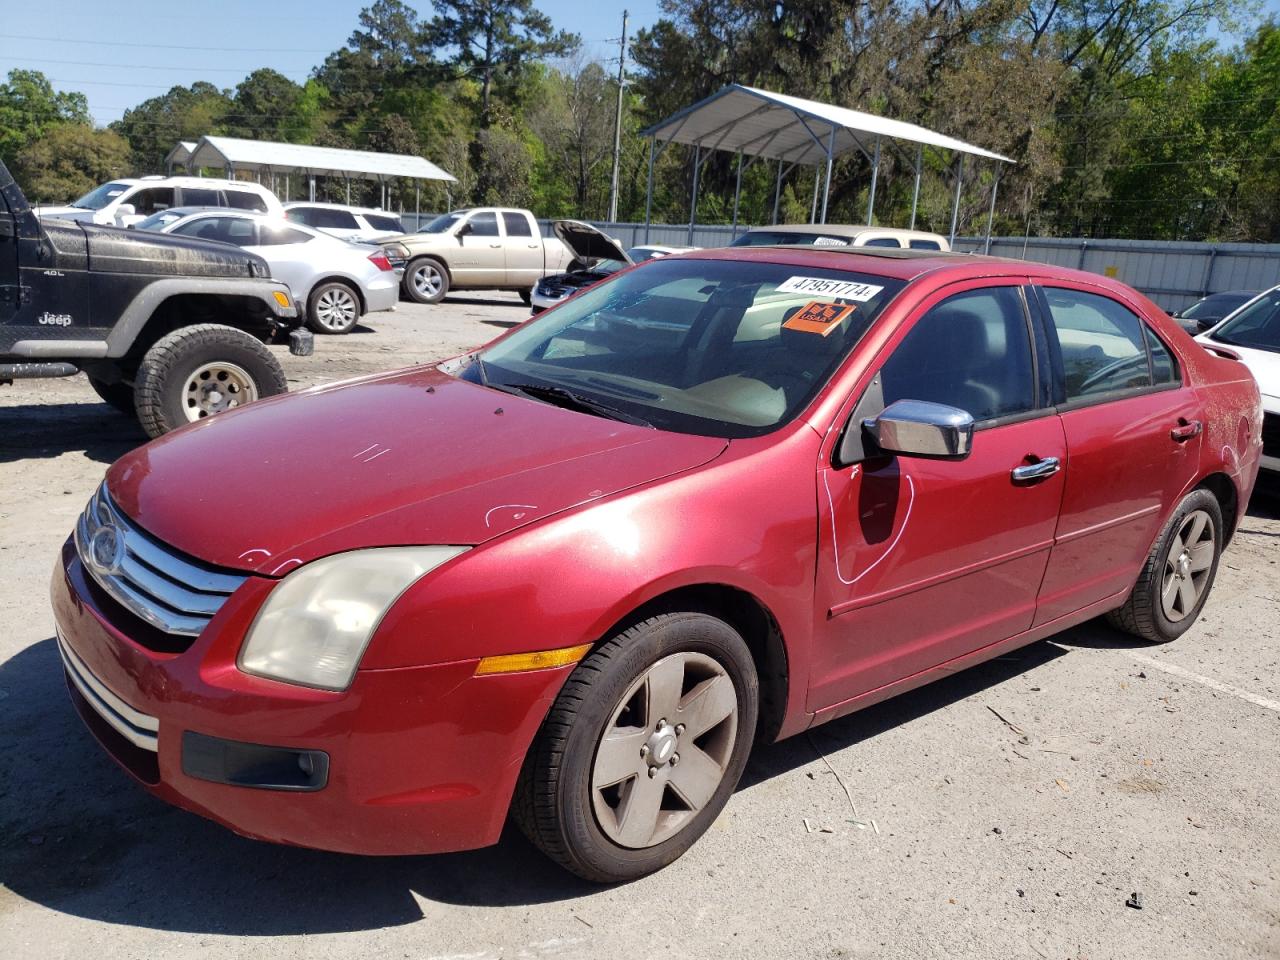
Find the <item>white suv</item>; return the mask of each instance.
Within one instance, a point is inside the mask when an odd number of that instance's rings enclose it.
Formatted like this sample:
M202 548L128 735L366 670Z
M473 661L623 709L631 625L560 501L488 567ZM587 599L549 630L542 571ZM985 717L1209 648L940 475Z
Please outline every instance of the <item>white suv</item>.
M358 240L379 240L403 235L406 231L398 216L388 211L326 203L295 201L284 205L285 214L290 220L304 224L322 232L345 239Z
M245 211L283 215L283 208L279 200L270 190L254 182L192 177L171 177L149 176L138 179L118 179L102 185L67 206L59 207L36 206L38 216L90 222L108 225L129 226L165 209L181 207L226 207Z

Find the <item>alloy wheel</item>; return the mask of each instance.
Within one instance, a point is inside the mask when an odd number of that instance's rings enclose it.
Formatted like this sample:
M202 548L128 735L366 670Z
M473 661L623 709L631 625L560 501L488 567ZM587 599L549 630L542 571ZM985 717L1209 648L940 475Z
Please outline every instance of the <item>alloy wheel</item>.
M654 846L675 835L710 802L718 790L733 755L738 723L738 698L732 679L718 662L705 654L686 652L669 655L657 661L632 683L614 710L597 747L591 778L591 797L598 824L609 839L623 847L636 849Z
M1161 586L1161 604L1164 615L1171 622L1181 621L1195 610L1207 586L1216 551L1216 534L1212 517L1205 510L1194 510L1184 517L1171 543L1166 559Z
M316 321L327 330L338 332L344 331L354 324L358 317L358 303L350 290L339 286L333 286L324 290L316 300L314 311Z
M424 298L432 298L440 294L443 278L440 269L429 263L421 264L413 273L411 280L416 292Z

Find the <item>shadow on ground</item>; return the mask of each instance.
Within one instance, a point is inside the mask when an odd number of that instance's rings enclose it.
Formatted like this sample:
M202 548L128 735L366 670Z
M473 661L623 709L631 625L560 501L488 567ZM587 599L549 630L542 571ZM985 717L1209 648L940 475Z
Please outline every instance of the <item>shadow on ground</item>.
M472 906L526 905L574 898L597 889L561 871L510 827L497 847L470 853L424 857L364 858L283 847L240 838L216 825L152 799L109 760L81 724L68 702L53 639L32 646L0 666L0 726L8 732L0 744L0 885L26 899L58 911L95 920L163 930L257 936L365 930L415 922L424 916L416 898ZM1069 651L1059 643L1042 642L781 743L757 749L740 790L811 763L816 753L846 749L1064 656ZM1106 628L1087 626L1057 638L1067 642Z
M90 459L108 464L148 439L136 420L121 413L104 403L32 403L0 407L0 463L55 458L67 452L82 452Z

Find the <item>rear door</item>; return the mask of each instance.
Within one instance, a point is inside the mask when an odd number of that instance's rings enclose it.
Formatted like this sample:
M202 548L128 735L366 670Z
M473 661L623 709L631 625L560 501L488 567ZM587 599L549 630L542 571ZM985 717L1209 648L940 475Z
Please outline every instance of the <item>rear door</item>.
M322 245L345 246L327 238L318 237L284 223L255 223L244 220L257 228L257 243L245 248L263 257L269 264L273 278L287 284L296 301L304 308L320 271L326 269L326 263L319 250Z
M1171 503L1194 477L1199 461L1201 414L1199 399L1184 381L1174 356L1134 308L1100 288L1062 282L1037 288L1056 373L1056 400L1066 439L1069 463L1060 520L1038 604L1036 624L1046 623L1131 588Z
M502 211L501 216L505 232L504 244L506 259L507 283L513 287L530 287L543 275L544 263L542 239L531 216L522 211Z
M1019 278L953 284L925 300L906 321L907 333L890 351L857 405L858 418L874 416L890 402L912 398L966 409L976 420L971 455L959 461L883 456L838 469L827 462L818 470L819 556L816 617L824 624L815 653L808 709L821 711L1023 632L1032 625L1038 591L1051 548L1063 488L1066 447L1061 424L1047 397L1047 367L1037 343Z

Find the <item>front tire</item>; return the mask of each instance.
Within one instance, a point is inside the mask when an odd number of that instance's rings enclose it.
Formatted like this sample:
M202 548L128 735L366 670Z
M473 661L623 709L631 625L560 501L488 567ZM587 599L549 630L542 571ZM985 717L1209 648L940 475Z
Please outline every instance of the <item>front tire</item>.
M626 882L656 871L677 859L703 834L723 808L743 772L754 736L758 710L758 681L751 654L741 636L725 622L703 613L683 612L650 617L600 645L573 671L548 715L525 762L513 807L515 819L531 841L552 859L582 878L601 883Z
M347 334L354 328L361 315L361 305L359 296L353 288L345 283L335 281L320 285L308 296L306 325L314 332L320 334Z
M1211 591L1222 550L1224 526L1220 504L1212 492L1197 488L1183 499L1158 537L1131 593L1123 606L1106 615L1113 626L1154 643L1168 643L1185 633L1196 621Z
M448 272L440 262L428 257L424 257L410 262L406 268L402 282L402 288L406 296L414 302L425 304L435 304L443 300L449 289L450 284Z
M217 324L201 324L181 328L160 339L145 353L135 380L135 405L138 418L148 436L155 438L177 427L256 400L286 392L287 385L283 369L278 361L262 343L243 331Z

